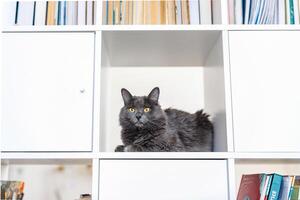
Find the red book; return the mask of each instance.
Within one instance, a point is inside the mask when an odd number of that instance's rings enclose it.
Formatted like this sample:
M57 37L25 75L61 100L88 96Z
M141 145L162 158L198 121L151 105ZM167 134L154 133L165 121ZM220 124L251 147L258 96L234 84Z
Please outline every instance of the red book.
M259 174L253 174L249 175L243 175L241 181L237 198L237 200L246 200L244 199L251 200L259 200L260 198L260 192L261 176L263 175Z

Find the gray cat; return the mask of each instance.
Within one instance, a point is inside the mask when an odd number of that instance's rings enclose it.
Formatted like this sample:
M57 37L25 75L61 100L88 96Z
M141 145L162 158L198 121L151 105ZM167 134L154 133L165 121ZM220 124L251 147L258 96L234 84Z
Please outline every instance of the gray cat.
M163 111L158 102L160 92L158 86L152 90L148 96L132 96L128 90L122 88L121 92L124 102L124 106L120 112L119 118L122 129L121 134L121 138L124 145L117 146L115 150L117 152L134 152L138 151L143 152L163 152L161 151L176 152L180 151L193 152L203 151L207 152L213 150L213 126L209 119L209 115L206 114L201 110L193 114L170 108Z

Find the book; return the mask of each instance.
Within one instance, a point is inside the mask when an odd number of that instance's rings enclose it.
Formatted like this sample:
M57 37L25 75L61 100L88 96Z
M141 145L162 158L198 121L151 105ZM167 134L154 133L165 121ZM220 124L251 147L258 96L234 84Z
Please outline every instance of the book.
M93 25L94 23L94 14L95 16L94 9L94 5L93 1L87 1L86 4L86 25ZM118 15L119 17L121 16L119 15ZM118 23L120 21L119 19ZM119 1L114 1L117 2Z
M282 181L282 176L278 174L274 173L273 176L270 189L268 196L268 200L278 200Z
M0 181L1 190L0 195L1 193L1 200L22 200L24 195L24 186L25 186L24 182L20 181Z
M203 0L199 1L200 3L200 18L201 24L212 24L212 9L211 0Z
M46 25L46 11L47 5L45 1L36 1L35 16L35 20L34 24L35 26L39 26Z
M228 20L229 24L234 24L234 23L238 24L242 24L240 23L235 22L235 20L239 20L243 21L241 20L242 18L242 0L228 0ZM236 7L236 4L240 4L240 7ZM236 15L240 15L238 17L240 18L236 18L235 14ZM238 9L240 10L235 10Z
M300 200L300 176L295 176L294 181L293 188L291 196L291 200Z
M182 20L182 24L190 24L189 18L190 20L189 13L189 8L188 1L186 0L182 0L181 3L181 12ZM200 9L200 13L201 15L201 11Z
M175 0L170 0L166 1L166 24L176 24L176 13ZM189 6L188 1L184 1L188 3L186 4L188 11L188 15L189 13ZM189 18L189 15L186 16Z
M86 7L85 1L78 1L78 3L77 10L78 8L77 14L78 12L77 20L77 24L80 25L85 25L86 23L86 9L85 5ZM102 15L105 16L106 16L106 14Z
M18 1L18 5L16 9L17 13L17 17L16 24L19 25L23 25L21 26L28 25L33 25L34 23L34 2L32 1Z
M162 24L166 24L166 3L165 1L161 1L160 4L160 23ZM178 11L177 9L175 12ZM177 2L178 4L177 0L175 3ZM181 4L180 1L179 4ZM176 19L177 21L177 18Z
M279 1L278 2L278 8L279 22L277 23L281 24L285 24L286 23L285 18L286 13L285 10L286 12L285 5L285 1L283 0Z
M246 175L242 175L242 177L238 193L237 198L237 200L241 200L248 199L258 200L260 197L260 193L261 183L264 175L260 174L250 174Z
M76 25L77 23L77 2L73 1L67 1L66 16L66 25Z
M120 23L120 11L121 7L120 5L120 1L114 1L113 14L114 12L113 16L114 16L113 20L114 18L113 24L115 25L119 25ZM87 5L89 6L88 9L88 14L86 15L90 15L88 17L88 22L89 20L88 24L92 24L92 23L89 19L90 17L91 19L91 15L92 11L91 5Z
M107 5L106 3L107 7L107 23L108 25L112 25L113 23L113 3L115 2L111 1L107 1Z
M263 182L262 180L263 184L261 184L260 199L258 200L265 200L267 197L267 189L269 184L271 180L270 181L271 175L265 175L264 181Z
M176 0L175 2L175 6L176 12L175 10L176 16L176 24L182 24L182 17L181 13L182 15L181 8L181 0ZM162 8L162 10L165 10L165 8ZM160 15L163 16L163 15L164 14ZM165 24L165 23L166 22L162 23ZM199 16L198 17L199 19Z
M126 16L126 0L121 0L120 3L121 6L120 11L120 24L125 25L123 24L127 24L125 22Z
M6 26L11 26L16 25L17 19L17 9L19 2L15 1L6 1L4 2L3 2L5 9L2 9L2 20L3 24L1 24L5 27Z
M292 186L293 177L291 176L283 176L282 182L279 195L279 199L284 199L288 200L289 198L290 190Z
M47 14L46 19L47 17L46 23L47 21L46 25L56 25L55 15L56 13L55 14L56 10L56 7L57 5L55 1L48 1L47 4Z
M132 18L132 23L135 24L143 24L146 22L143 20L147 20L147 23L149 19L147 19L145 18L150 14L149 12L151 11L147 10L145 11L144 1L135 1L133 2L132 3L132 13L133 11ZM126 21L129 21L129 13L127 13L128 17L126 17ZM124 9L126 10L125 12L129 9ZM146 12L147 12L147 14L143 13ZM127 4L126 8L128 6ZM148 15L147 16L143 16L146 15Z
M299 24L299 1L297 0L293 0L294 10L294 22L295 24Z
M190 10L189 8L190 14L190 24L200 24L200 19L199 15L200 17L199 8L199 1L197 0L189 0L189 6Z

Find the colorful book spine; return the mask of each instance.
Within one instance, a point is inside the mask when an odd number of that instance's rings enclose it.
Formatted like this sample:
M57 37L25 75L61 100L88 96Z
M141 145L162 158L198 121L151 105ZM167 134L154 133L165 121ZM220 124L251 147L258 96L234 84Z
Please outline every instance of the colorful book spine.
M268 200L277 200L279 199L279 195L282 181L282 176L278 174L273 174L273 177L271 185L269 194L268 195Z

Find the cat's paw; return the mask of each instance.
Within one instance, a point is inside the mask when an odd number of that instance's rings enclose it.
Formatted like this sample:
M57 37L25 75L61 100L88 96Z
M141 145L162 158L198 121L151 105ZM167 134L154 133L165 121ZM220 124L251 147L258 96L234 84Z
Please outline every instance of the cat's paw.
M123 145L119 145L115 148L115 152L124 152L125 146Z
M143 148L139 145L129 145L124 148L124 152L142 152L143 150Z

